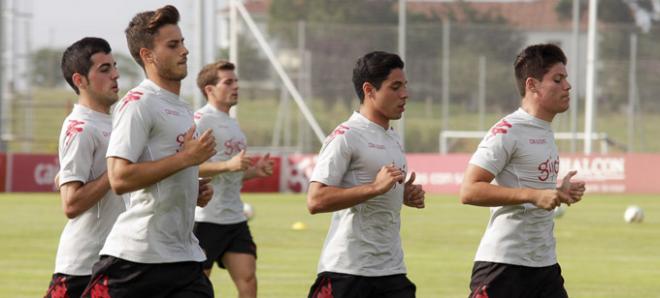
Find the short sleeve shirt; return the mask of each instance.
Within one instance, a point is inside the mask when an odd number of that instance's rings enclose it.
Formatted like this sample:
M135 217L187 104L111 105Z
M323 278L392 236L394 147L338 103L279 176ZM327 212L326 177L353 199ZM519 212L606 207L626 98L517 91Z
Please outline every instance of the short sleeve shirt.
M84 184L101 176L106 172L106 164L105 155L112 128L110 115L98 112L81 105L74 105L73 112L64 120L59 139L60 186L70 182L78 181ZM70 275L91 275L93 265L98 259L99 252L118 215L125 210L124 200L109 190L98 203L73 219L69 219L61 235L56 258L55 272Z
M318 272L333 272L364 276L382 276L406 273L400 237L400 212L403 200L403 184L396 184L391 190L352 207L334 212L318 265ZM386 129L372 122L356 111L348 121L338 126L330 136L325 140L310 180L334 187L348 188L370 183L374 181L382 166L393 165L407 172L407 164L398 134L392 128Z
M214 192L213 197L205 207L197 207L195 213L195 221L200 222L206 222L220 224L231 224L246 221L246 218L243 213L243 204L240 198L240 192L242 185L244 171L222 173L213 177L211 182ZM232 118L226 113L209 104L207 104L195 113L195 121L197 125L198 132L201 133L211 128L216 141L216 148L217 153L209 160L210 162L225 161L229 160L236 155L242 150L247 149L247 141L236 120Z
M486 170L493 174L498 185L511 188L553 189L557 187L557 178L559 167L559 157L550 123L532 116L522 109L505 117L493 126L481 142L477 150L471 158L470 163ZM489 222L476 254L475 260L510 264L533 267L549 266L557 263L555 247L553 212L539 208L530 203L492 208Z
M161 263L205 260L205 256L192 231L194 223L194 212L198 195L198 166L183 169L160 181L147 187L130 193L128 209L118 218L100 254L113 256L130 261L142 263ZM113 132L106 157L118 157L134 163L157 161L175 154L182 149L185 134L194 125L192 110L175 94L161 88L150 80L146 80L130 91L115 107L113 118Z

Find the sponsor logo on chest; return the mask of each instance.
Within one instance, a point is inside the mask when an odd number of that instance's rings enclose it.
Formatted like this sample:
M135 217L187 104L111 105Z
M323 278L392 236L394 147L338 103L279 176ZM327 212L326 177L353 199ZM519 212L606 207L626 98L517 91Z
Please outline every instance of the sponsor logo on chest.
M537 168L539 172L539 174L537 177L539 181L545 181L552 177L557 177L559 171L559 167L560 161L559 156L554 157L550 157L544 161L539 164Z
M181 116L181 113L179 111L171 109L165 108L164 111L166 115L175 116Z
M386 149L385 145L379 144L375 144L371 142L368 142L368 148L372 148L377 149L384 150Z
M236 139L232 138L224 142L224 148L225 146L224 154L228 156L232 156L244 149L248 148L247 147L244 140L242 139Z

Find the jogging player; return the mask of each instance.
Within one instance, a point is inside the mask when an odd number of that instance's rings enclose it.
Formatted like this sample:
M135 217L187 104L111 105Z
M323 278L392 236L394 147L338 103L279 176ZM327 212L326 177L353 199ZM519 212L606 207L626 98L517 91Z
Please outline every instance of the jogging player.
M145 71L147 79L127 93L115 108L113 118L113 132L107 154L108 174L112 189L119 194L130 193L130 206L117 220L101 252L101 260L95 264L92 279L83 297L213 297L212 285L201 269L205 257L193 232L195 206L200 198L211 198L212 190L208 185L201 187L198 183L198 165L213 155L215 144L210 130L196 137L192 110L179 97L181 81L187 74L187 50L178 24L179 14L175 7L168 5L153 11L138 13L129 24L126 33L130 53Z
M465 173L460 193L462 203L492 208L490 219L476 254L470 286L471 292L470 297L504 297L508 298L525 297L568 297L555 252L554 224L553 209L562 204L569 205L580 201L585 190L585 182L571 182L576 171L569 172L557 186L560 160L551 125L555 116L569 109L569 91L572 87L567 80L566 57L560 48L551 44L540 44L527 47L518 55L514 64L515 76L522 99L520 108L497 122L481 142L471 159ZM498 185L491 184L494 179Z
M65 215L69 219L61 235L57 254L54 274L45 297L80 297L90 279L93 264L99 259L99 252L118 215L125 210L125 204L121 197L111 191L107 173L105 156L112 129L110 108L118 99L118 82L119 74L109 44L102 38L86 37L74 43L64 51L61 63L62 75L78 96L78 101L63 123L59 139L59 161L61 169L58 177L61 200Z
M353 83L360 102L360 108L347 121L339 125L325 141L310 179L307 198L307 206L310 213L333 212L332 221L323 248L318 266L318 276L309 293L311 298L332 297L415 297L416 286L407 278L400 237L400 211L402 204L418 208L424 208L424 192L420 185L414 185L414 171L408 181L403 183L408 170L403 148L398 135L390 125L390 121L401 118L408 97L407 80L403 71L404 63L397 55L383 52L371 52L358 59L353 71Z
M238 79L235 73L235 66L230 62L222 60L205 66L197 76L197 84L207 100L207 104L195 113L195 121L199 130L212 129L216 142L216 154L207 162L200 165L200 177L212 177L211 184L214 190L214 197L206 207L196 209L194 231L207 256L204 268L205 274L210 275L213 263L217 263L219 267L227 269L237 288L239 297L257 297L256 262L256 247L247 223L247 219L243 212L243 203L240 197L240 192L244 180L270 176L273 170L273 162L267 154L252 165L250 157L246 154L247 146L246 138L237 121L229 116L229 109L238 103Z

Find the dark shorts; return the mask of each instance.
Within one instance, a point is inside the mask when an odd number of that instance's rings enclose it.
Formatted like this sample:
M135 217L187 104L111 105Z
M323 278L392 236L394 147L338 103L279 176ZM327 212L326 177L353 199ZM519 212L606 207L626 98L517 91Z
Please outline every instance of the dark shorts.
M338 273L330 272L323 272L318 274L317 279L310 289L308 298L408 298L415 297L416 287L404 274L391 275L387 276L369 277Z
M200 262L190 262L160 263L154 264L136 263L110 256L102 256L100 260L94 264L91 280L81 297L104 298L127 297L175 297L179 298L190 297L214 297L214 292L210 281L203 272Z
M568 298L564 285L564 281L559 264L545 267L531 267L498 263L478 261L474 264L470 286L471 291L470 298Z
M221 269L225 267L221 260L225 253L230 252L250 254L257 258L256 245L253 240L247 221L239 223L225 225L203 222L196 222L193 231L206 255L207 258L203 265L204 270L212 268L215 261Z
M80 297L88 284L91 276L90 275L82 276L77 276L58 273L54 273L52 277L49 287L45 296L45 298L53 298L76 297Z

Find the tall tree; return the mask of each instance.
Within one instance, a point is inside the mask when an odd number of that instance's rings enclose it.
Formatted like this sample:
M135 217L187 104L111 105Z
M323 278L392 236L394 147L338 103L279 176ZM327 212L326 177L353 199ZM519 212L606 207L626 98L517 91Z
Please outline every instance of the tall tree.
M60 67L62 54L64 50L60 48L40 48L31 54L31 63L30 68L31 82L37 86L48 87L52 88L63 84L62 76Z

